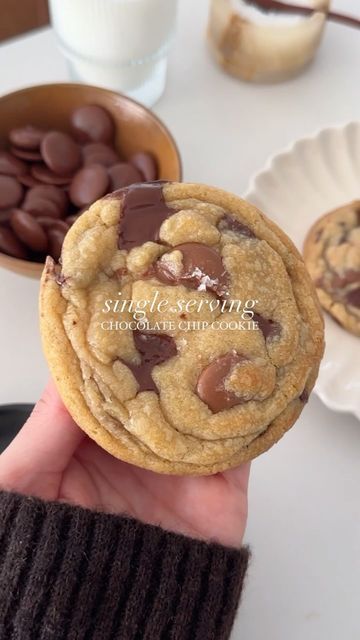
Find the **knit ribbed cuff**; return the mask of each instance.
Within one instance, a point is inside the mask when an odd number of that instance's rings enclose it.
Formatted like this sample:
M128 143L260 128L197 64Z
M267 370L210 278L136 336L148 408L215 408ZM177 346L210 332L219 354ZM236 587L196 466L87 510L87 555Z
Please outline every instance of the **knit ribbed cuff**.
M60 503L48 503L37 499L0 491L0 639L9 640L221 640L229 637L238 603L249 556L247 549L237 550L195 540L125 517L100 513Z

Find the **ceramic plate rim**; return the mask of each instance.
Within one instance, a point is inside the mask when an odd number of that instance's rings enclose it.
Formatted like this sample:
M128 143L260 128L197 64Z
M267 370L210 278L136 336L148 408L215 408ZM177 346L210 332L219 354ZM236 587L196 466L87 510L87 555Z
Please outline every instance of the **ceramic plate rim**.
M280 159L296 153L298 147L307 143L313 143L322 136L331 135L335 132L343 132L352 127L358 127L360 130L360 120L351 120L316 129L313 133L297 139L278 151L269 156L262 169L252 174L247 187L242 197L247 200L253 203L253 199L257 194L259 181L266 175L273 173L275 163L278 163ZM350 398L343 397L341 402L331 397L319 382L319 377L313 391L329 409L345 413L353 413L360 421L360 407ZM281 221L272 218L275 223L281 226ZM358 339L354 336L354 340Z

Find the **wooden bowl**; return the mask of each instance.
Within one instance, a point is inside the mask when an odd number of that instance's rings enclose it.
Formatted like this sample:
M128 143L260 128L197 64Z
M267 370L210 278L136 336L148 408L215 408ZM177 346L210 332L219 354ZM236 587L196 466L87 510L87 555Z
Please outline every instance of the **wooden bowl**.
M148 151L156 158L159 170L159 180L180 181L182 177L182 168L180 154L174 139L164 124L148 109L135 101L115 92L101 88L81 84L61 83L29 87L6 95L0 98L0 148L5 148L7 144L7 134L13 128L29 124L48 129L59 129L63 131L70 131L70 116L73 110L82 105L89 104L97 104L103 107L111 114L116 126L115 144L125 159L139 151ZM44 264L14 258L0 252L0 266L17 273L30 277L39 278Z

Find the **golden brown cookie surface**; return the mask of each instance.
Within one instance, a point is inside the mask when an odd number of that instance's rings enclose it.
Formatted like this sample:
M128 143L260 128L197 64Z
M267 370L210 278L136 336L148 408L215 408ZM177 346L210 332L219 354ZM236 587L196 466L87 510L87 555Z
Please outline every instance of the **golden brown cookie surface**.
M252 206L226 192L201 185L156 183L131 187L99 201L78 219L67 235L63 247L61 269L50 262L44 272L41 289L41 327L45 353L62 398L75 420L92 438L118 458L164 473L195 474L213 473L234 466L270 448L296 420L314 384L323 349L323 326L315 293L301 257L286 236Z
M360 201L356 201L329 213L319 219L310 230L304 244L304 256L307 267L316 287L318 296L321 304L343 327L356 335L360 335Z

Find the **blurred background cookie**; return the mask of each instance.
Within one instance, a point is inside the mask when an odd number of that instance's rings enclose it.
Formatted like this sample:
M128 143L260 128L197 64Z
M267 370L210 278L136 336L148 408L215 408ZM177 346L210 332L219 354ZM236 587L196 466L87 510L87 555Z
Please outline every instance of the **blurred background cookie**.
M360 335L360 201L355 201L321 217L310 230L305 240L304 247L304 256L306 265L315 284L320 303L343 327L356 335Z

